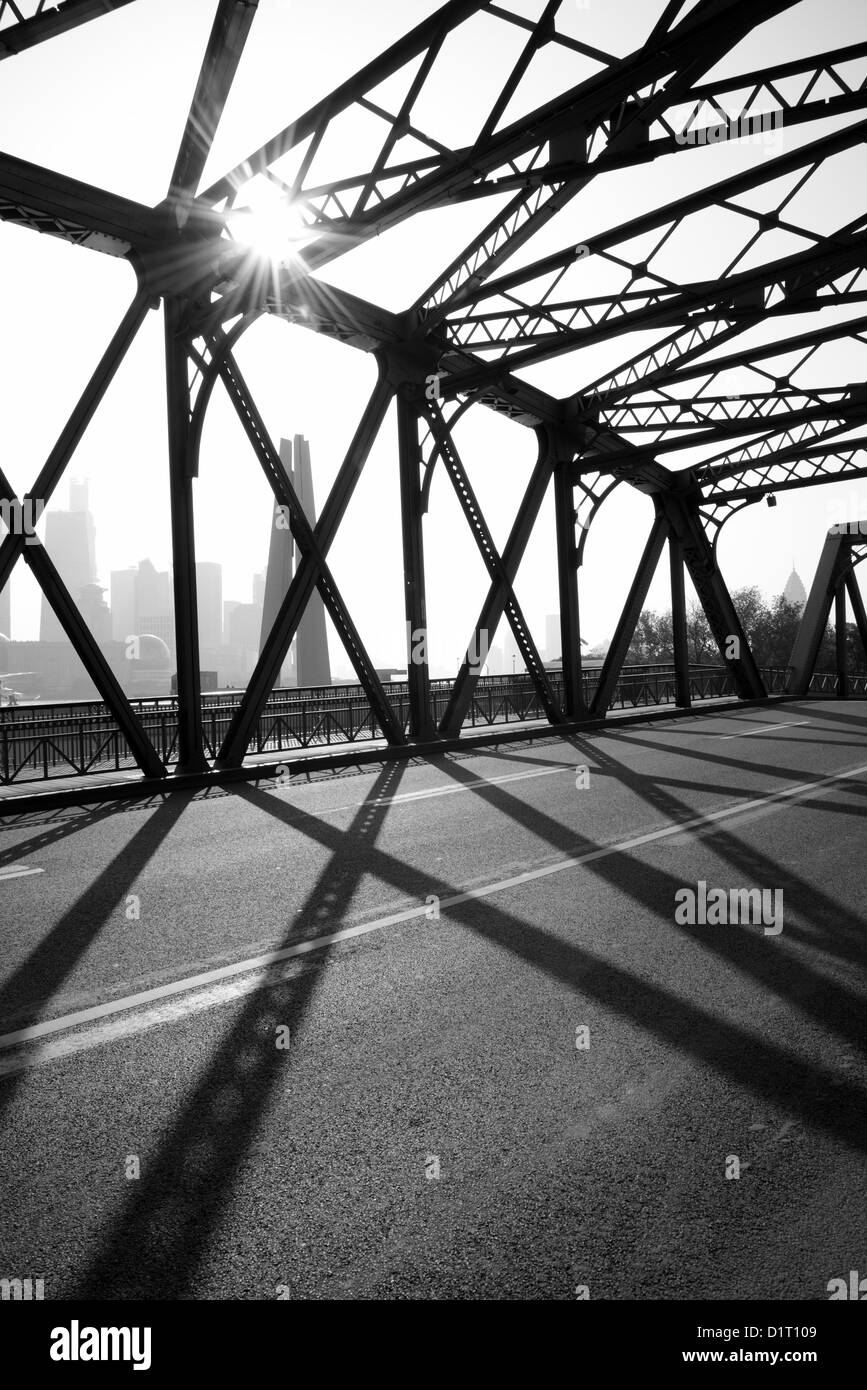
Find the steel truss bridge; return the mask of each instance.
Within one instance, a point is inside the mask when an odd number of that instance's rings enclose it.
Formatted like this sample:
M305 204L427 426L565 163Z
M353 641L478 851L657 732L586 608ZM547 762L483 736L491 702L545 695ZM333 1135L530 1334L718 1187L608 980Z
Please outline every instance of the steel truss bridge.
M144 319L163 306L178 685L175 767L180 773L239 767L249 751L308 600L317 589L351 662L377 731L393 745L455 737L477 698L479 634L509 622L539 709L552 725L565 726L608 711L658 561L667 546L670 566L676 703L688 706L690 689L684 581L688 571L737 695L756 700L768 695L717 561L719 531L734 513L779 491L826 484L867 474L866 382L828 382L814 367L824 343L849 344L854 358L867 341L867 211L829 229L811 226L797 213L798 196L861 151L867 132L867 41L715 80L711 73L754 31L772 21L799 24L798 0L658 0L646 43L620 58L571 36L562 20L571 0L528 6L451 0L208 188L200 187L211 144L257 11L256 0L219 0L166 197L153 208L8 155L0 155L0 218L99 254L126 258L136 271L137 292L26 498L17 499L0 466L0 494L10 505L50 499ZM467 655L443 699L423 659L409 666L405 720L379 679L327 559L372 446L392 402L396 403L405 614L411 633L427 630L423 520L435 468L445 470L487 570L489 586L481 611L467 614ZM279 506L286 508L301 560L249 683L214 745L203 726L197 618L193 492L205 413L218 384L227 392ZM267 313L374 355L378 379L315 526L308 523L234 355L241 335ZM532 258L532 239L599 183L664 157L697 162L722 137L744 150L768 113L798 144L591 237ZM490 197L499 210L406 310L396 314L328 283L329 262L426 211ZM577 574L589 529L603 501L621 484L650 496L655 514L602 670L591 687L582 677ZM425 132L416 113L428 83L479 17L521 41L482 126L453 148ZM0 546L0 590L20 558L29 566L144 775L166 778L170 759L115 678L50 557L35 535L8 533ZM505 545L498 550L456 444L454 428L472 406L492 410L536 434L536 458ZM515 593L516 577L548 487L553 486L563 671L556 683L546 671ZM137 0L0 0L0 59L14 56ZM264 265L233 232L245 185L257 175L302 220L304 243L292 258ZM673 280L662 252L683 233L699 246L710 213L725 214L742 230L739 249L697 281ZM582 79L511 124L507 110L532 62L549 47L581 64ZM324 182L316 169L321 147L347 119L375 116L382 139L366 165ZM575 363L575 389L563 399L530 384L519 372L568 353ZM832 575L839 619L848 593L864 638L863 607L851 574L859 549L849 545ZM617 338L625 345L618 365L596 380L583 379L581 351ZM407 71L402 94L386 109L375 89ZM765 248L780 232L798 249L772 257ZM677 452L701 446L702 462L677 468ZM730 374L745 369L754 387L733 393ZM804 640L798 679L809 684L810 643Z

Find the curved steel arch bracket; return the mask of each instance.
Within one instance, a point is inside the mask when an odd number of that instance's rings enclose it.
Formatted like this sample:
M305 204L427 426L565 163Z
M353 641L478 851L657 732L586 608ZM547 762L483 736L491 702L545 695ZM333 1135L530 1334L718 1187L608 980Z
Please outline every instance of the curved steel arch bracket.
M577 533L576 562L578 568L582 567L585 544L590 527L603 503L622 480L620 477L613 477L600 473L579 476L572 486L583 493L575 508L575 520Z
M190 393L193 402L190 414L189 445L190 467L194 476L197 476L204 421L214 388L220 377L221 369L237 343L250 326L267 311L263 309L255 309L244 315L233 327L218 338L214 347L210 340L202 340L203 346L201 351L189 343L188 352L196 371L190 385Z
M419 450L420 462L424 469L421 492L421 513L426 515L429 505L430 493L437 460L443 457L442 441L433 430L428 413L422 410L420 417L425 426L425 432L420 441ZM439 402L443 421L449 437L461 417L472 404L477 403L477 397L470 397L459 403ZM444 407L450 404L455 406L446 417Z

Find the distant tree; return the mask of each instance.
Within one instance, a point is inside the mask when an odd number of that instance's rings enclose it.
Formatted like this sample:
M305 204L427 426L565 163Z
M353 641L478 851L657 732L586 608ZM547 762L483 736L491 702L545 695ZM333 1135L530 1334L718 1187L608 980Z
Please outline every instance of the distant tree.
M862 642L856 626L852 624L847 624L847 642L850 671L862 673L867 671L867 650Z
M866 654L855 624L846 623L846 642L847 668L850 674L863 673L867 670ZM816 671L836 671L836 640L835 629L830 623L826 628L818 653L816 663Z
M761 667L782 667L788 665L800 621L800 608L780 594L769 604L756 586L749 586L733 592L732 598L749 645L757 665Z
M754 642L756 633L760 630L768 609L758 586L747 586L732 592L732 600L748 643L755 656ZM757 655L756 657L758 664L762 664Z
M658 614L650 610L643 610L639 616L626 659L629 664L672 661L672 630L671 613Z
M673 639L673 625L672 614L670 610L659 616L657 626L657 636L656 655L651 659L659 661L673 661L674 644Z
M642 610L637 621L634 633L627 654L626 660L628 664L648 661L648 650L655 641L656 614L651 610Z
M760 667L783 667L788 666L801 618L801 608L780 594L769 603L763 597L757 586L747 586L732 593L732 600L756 663ZM659 613L644 609L640 614L626 660L631 664L673 661L672 612ZM705 614L699 603L693 602L687 611L687 639L689 659L692 663L717 662L721 657ZM847 662L851 674L867 671L867 655L854 624L847 623ZM832 671L837 667L834 629L829 623L821 642L816 665L818 671Z
M699 664L711 662L719 659L719 651L703 608L694 600L689 606L687 614L687 642L690 661Z
M787 600L781 593L766 610L760 631L757 635L758 651L754 648L754 654L759 665L781 667L788 665L800 622L801 611L798 605Z

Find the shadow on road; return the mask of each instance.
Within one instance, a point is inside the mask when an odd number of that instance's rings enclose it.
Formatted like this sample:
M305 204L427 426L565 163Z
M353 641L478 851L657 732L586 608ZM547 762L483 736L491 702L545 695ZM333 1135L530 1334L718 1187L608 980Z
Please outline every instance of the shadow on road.
M173 1126L76 1291L84 1297L182 1297L194 1294L196 1275L225 1212L252 1140L292 1057L275 1047L275 1027L287 1023L294 1032L303 1022L318 985L319 971L311 969L282 984L274 994L251 994L208 1069L184 1101ZM649 982L582 943L545 929L488 899L476 898L447 907L448 919L640 1028L676 1051L713 1068L722 1077L858 1150L867 1151L863 1090L815 1060L809 1060L724 1019L657 982ZM331 856L285 942L334 929L350 909L356 887L367 875L420 905L431 893L443 900L461 891L447 881L403 862L376 845L389 808L369 803L394 794L403 769L397 764L385 768L346 831L288 805L272 794L239 785L233 795L324 847ZM792 953L739 931L728 945L716 938L707 948L844 1037L861 1040L860 997L816 972ZM580 872L593 873L618 893L658 913L663 903L672 912L677 878L628 852L614 851L559 880L580 890ZM547 843L562 857L591 852L601 846L518 799L502 786L475 786L470 792ZM761 882L779 881L779 867L725 830L719 843L742 873L759 874ZM608 775L621 775L667 819L684 815L686 809L669 792L610 765ZM470 771L451 763L444 769L458 782L475 780ZM321 965L329 955L325 948L315 959ZM571 744L584 756L584 746L576 738ZM810 901L826 906L820 894Z
M207 1071L182 1104L170 1134L146 1165L132 1197L82 1280L77 1296L103 1298L157 1297L175 1300L189 1294L195 1273L230 1202L233 1185L276 1085L284 1081L291 1062L291 1039L300 1028L317 989L322 965L330 952L324 947L307 969L275 987L250 994ZM332 931L347 913L389 808L362 804L346 831L336 832L333 856L313 886L282 944ZM405 769L400 763L388 764L377 777L370 800L393 796ZM281 801L240 784L235 795L253 807L279 812ZM290 1027L289 1051L277 1047L277 1028Z

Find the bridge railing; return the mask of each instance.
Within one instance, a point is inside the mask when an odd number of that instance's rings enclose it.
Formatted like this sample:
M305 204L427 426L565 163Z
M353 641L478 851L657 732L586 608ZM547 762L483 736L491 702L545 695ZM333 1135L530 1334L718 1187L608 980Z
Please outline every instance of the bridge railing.
M23 706L0 709L0 785L132 769L136 762L112 715L96 700L31 707ZM361 686L275 690L259 719L248 748L248 754L287 754L297 750L368 741L382 735ZM510 676L486 676L479 678L464 724L472 728L545 719L545 713L534 685L526 674ZM633 709L674 703L676 696L674 670L662 662L624 668L611 700L612 708ZM176 697L152 697L130 701L165 765L177 762ZM205 754L215 757L242 695L240 691L219 691L202 696ZM727 668L694 666L690 673L690 697L696 701L736 696L733 680ZM409 696L406 682L388 685L389 697L405 729L409 723ZM444 716L452 686L449 680L431 681L431 700L436 723ZM784 692L788 668L766 668L761 672L769 693ZM810 688L815 693L836 694L836 673L816 673ZM583 697L588 708L598 683L599 671L583 672ZM867 675L849 676L849 692L854 695L867 695ZM554 671L548 674L556 696L562 697L562 673Z
M809 690L811 694L826 694L835 696L839 694L839 675L834 671L814 672L810 680ZM846 674L846 692L849 696L860 697L867 696L867 674Z

